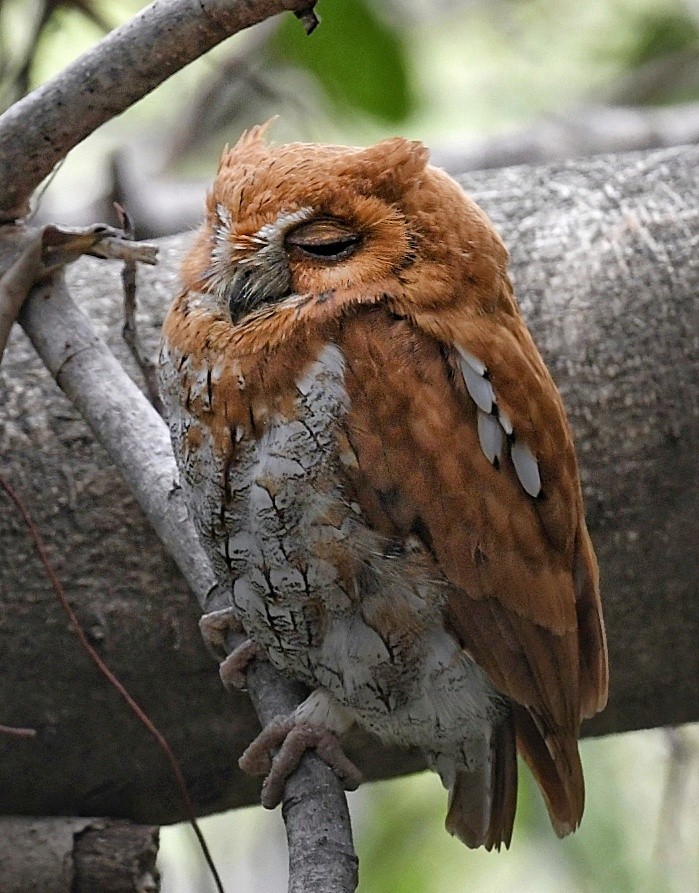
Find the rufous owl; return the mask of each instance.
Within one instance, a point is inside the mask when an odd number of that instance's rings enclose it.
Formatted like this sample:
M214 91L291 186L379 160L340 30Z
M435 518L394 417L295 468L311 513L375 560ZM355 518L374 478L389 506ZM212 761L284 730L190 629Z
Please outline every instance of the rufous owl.
M518 750L539 784L555 830L561 837L579 826L585 788L577 743L581 720L603 709L608 695L607 657L595 555L587 532L573 442L559 394L519 313L507 271L508 253L487 217L450 176L430 166L424 145L394 137L367 149L307 144L268 146L262 128L254 128L223 154L203 225L182 266L182 287L164 323L161 379L174 448L190 510L219 580L232 589L232 615L251 640L223 663L222 674L239 683L246 660L264 654L280 672L306 684L311 692L294 714L270 724L242 757L241 766L269 774L262 793L265 805L274 806L305 747L315 747L351 788L359 774L340 749L338 738L355 723L392 745L419 747L450 793L446 828L470 847L510 845L516 802Z

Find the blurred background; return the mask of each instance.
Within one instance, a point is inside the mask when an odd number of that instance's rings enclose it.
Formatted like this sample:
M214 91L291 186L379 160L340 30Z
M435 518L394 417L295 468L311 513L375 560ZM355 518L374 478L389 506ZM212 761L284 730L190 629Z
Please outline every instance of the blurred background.
M323 0L319 1L322 26L308 39L292 16L275 19L232 39L173 78L125 114L106 125L70 154L40 196L38 219L67 223L114 222L113 201L125 206L142 238L195 228L224 142L234 142L244 128L279 114L271 138L364 144L397 132L430 144L435 162L454 172L699 141L699 0ZM541 891L572 893L699 890L699 725L677 730L657 729L584 742L582 748L588 786L586 817L578 834L560 843L551 831L543 804L527 773L522 771L519 809L511 851L499 855L468 851L443 831L446 797L435 775L427 774L365 786L350 797L363 893L482 893ZM137 0L0 0L0 110L8 107L145 5ZM201 822L228 890L275 893L286 888L286 850L281 815L251 808ZM207 893L213 888L189 827L163 828L160 862L164 893Z
M233 38L174 77L119 118L106 125L70 154L41 200L40 217L64 223L114 222L113 200L126 206L141 237L162 235L195 227L202 212L203 185L212 180L223 144L235 141L244 128L278 114L271 136L279 142L294 139L362 144L396 133L424 140L432 148L434 161L452 172L699 141L699 0L319 0L322 25L309 39L292 15L278 17ZM0 110L52 75L145 4L137 0L0 0Z

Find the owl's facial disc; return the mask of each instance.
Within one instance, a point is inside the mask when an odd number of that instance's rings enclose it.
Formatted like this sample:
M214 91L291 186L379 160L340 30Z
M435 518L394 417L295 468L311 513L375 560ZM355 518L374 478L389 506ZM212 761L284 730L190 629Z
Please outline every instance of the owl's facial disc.
M292 293L292 281L291 264L325 268L341 263L351 256L362 244L362 235L343 221L329 217L308 218L312 211L306 207L297 212L281 214L274 222L265 225L252 236L238 242L239 247L245 252L235 265L232 276L226 283L224 297L228 305L232 321L236 323L246 315L266 304L278 303Z

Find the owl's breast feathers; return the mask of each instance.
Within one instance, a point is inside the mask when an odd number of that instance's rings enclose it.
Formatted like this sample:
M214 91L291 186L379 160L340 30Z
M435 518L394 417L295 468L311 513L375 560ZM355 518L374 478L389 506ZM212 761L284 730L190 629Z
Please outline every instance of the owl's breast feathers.
M225 156L208 202L207 220L183 266L184 291L175 301L163 329L169 367L164 382L176 415L198 423L177 422L176 448L195 462L202 425L208 428L223 497L236 473L237 443L260 439L275 420L296 418L300 381L329 345L341 357L346 408L336 418L336 477L347 505L357 506L367 526L392 541L418 541L437 582L444 627L513 706L518 746L542 788L555 829L562 834L578 826L583 807L583 781L577 745L580 721L603 708L607 695L607 660L595 557L586 528L573 443L558 392L520 316L507 274L507 251L485 215L446 174L427 166L423 146L395 138L365 150L300 145L270 149L256 130Z
M234 475L236 440L261 437L267 425L277 417L294 418L298 382L326 345L335 344L344 358L349 411L338 423L338 473L343 475L347 499L358 503L368 523L391 539L417 536L431 556L436 572L451 584L444 609L444 623L465 650L487 674L496 688L513 700L519 748L540 783L557 831L565 833L578 825L585 793L576 742L581 719L604 707L607 688L606 653L600 607L596 563L585 525L573 445L558 393L517 313L460 321L458 315L435 322L393 301L361 305L335 304L332 296L293 299L239 327L186 292L175 303L164 328L165 344L173 357L187 358L179 392L183 407L209 428L223 469ZM501 431L487 434L494 420ZM516 462L516 448L525 450Z

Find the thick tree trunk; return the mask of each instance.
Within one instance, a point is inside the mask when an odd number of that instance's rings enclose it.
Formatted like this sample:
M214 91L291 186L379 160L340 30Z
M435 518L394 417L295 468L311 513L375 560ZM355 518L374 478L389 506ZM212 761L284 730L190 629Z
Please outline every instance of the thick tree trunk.
M513 279L526 317L562 391L576 435L590 526L601 563L612 672L610 706L586 731L595 734L699 719L696 507L699 500L699 370L698 366L699 216L696 206L699 148L600 158L543 168L519 168L468 175L464 184L490 214L511 250ZM198 634L196 607L178 573L100 447L34 355L24 336L16 329L0 370L0 469L26 501L47 542L55 566L94 644L165 734L180 759L194 799L202 814L256 800L258 784L238 772L236 759L255 731L256 718L245 696L225 694ZM160 824L182 818L182 809L164 757L79 650L17 516L0 495L0 723L37 728L35 739L0 736L0 813L102 815ZM121 339L121 297L118 264L84 260L69 271L70 288L123 363L139 379ZM159 268L139 271L140 328L153 351L167 304L176 289L176 265L189 236L163 241ZM400 773L420 765L416 755L398 757L358 738L353 752L368 778Z
M117 893L156 893L160 888L156 860L159 838L159 828L140 825L120 820L53 818L0 818L0 889L5 893Z

